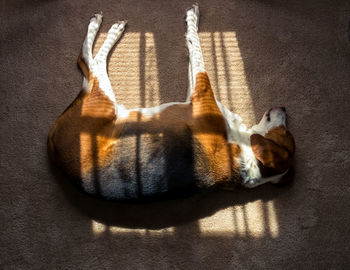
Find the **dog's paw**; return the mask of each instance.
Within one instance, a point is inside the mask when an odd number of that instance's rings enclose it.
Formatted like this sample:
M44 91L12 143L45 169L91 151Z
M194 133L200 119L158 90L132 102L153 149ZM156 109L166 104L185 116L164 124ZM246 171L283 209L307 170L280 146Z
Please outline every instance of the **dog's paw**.
M200 14L199 11L199 6L197 2L187 9L186 10L185 21L188 23L190 21L196 22L195 23L198 28Z
M94 22L98 24L99 26L101 23L103 18L103 14L101 10L100 13L97 13L92 16L91 15L90 22Z

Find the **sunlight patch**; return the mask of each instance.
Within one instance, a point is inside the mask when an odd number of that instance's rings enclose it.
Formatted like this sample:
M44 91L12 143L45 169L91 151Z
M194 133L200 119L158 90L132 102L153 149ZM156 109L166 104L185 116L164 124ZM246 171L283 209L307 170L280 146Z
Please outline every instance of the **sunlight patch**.
M266 203L268 219L269 223L269 229L271 237L275 238L279 236L279 226L275 208L274 203L274 201L270 201Z
M115 226L107 226L94 220L92 220L92 231L95 236L97 236L105 234L110 234L115 235L132 234L142 236L157 236L161 235L162 236L173 235L176 228L172 227L166 228L158 230L142 229L137 229L127 228Z
M217 211L213 215L197 220L199 221L192 222L192 225L197 227L199 232L199 236L206 237L226 236L236 238L254 237L255 238L264 238L268 237L275 238L279 236L279 227L273 201L263 202L261 199L247 204L233 206ZM142 236L158 237L173 236L175 237L178 233L176 227L170 227L157 230L127 228L116 226L107 226L92 219L92 230L94 235L99 236L104 234L121 235L128 234ZM193 229L191 226L189 230Z
M111 53L114 60L110 60L108 66L108 72L115 95L118 103L123 105L129 109L141 107L153 107L161 104L159 86L159 77L157 57L157 53L155 43L154 34L150 32L140 33L125 32L120 43L116 45L116 53ZM107 35L107 33L101 33L94 48L94 52L97 52Z
M208 72L212 86L215 92L216 97L229 109L240 115L244 119L247 125L254 125L256 121L253 104L248 85L246 80L246 76L244 68L244 64L235 32L199 32L202 50L205 63L206 71Z
M156 106L161 104L158 77L159 79L158 71L157 54L156 50L154 37L153 33L145 33L145 53L144 74L145 72L144 79L144 92L145 90L144 105L141 107L151 107Z

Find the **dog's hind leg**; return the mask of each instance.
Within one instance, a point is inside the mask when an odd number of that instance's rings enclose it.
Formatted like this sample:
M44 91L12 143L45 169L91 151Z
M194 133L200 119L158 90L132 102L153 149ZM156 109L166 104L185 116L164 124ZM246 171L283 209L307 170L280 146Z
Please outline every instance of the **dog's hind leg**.
M99 51L93 59L92 51L95 38L98 31L102 22L102 13L92 16L89 23L88 30L86 37L84 41L81 53L78 59L78 64L82 71L84 76L83 89L88 92L92 89L92 83L97 80L99 85L99 89L103 91L111 100L111 101L115 102L115 98L107 72L107 57L110 51L114 45L120 38L125 28L126 21L121 21L111 27L108 33L107 37Z
M190 100L194 90L196 79L197 74L200 72L205 72L204 60L201 49L200 42L198 34L199 14L199 8L198 4L195 4L187 10L185 19L187 24L186 41L188 47L189 55L189 90L187 100Z
M108 32L107 37L102 46L99 50L93 61L93 68L92 68L94 76L98 78L100 87L111 100L115 101L115 96L108 76L107 69L107 58L109 53L115 44L120 38L125 28L127 21L120 21L113 25Z
M83 107L85 112L89 111L90 115L98 113L101 117L112 118L118 114L119 107L120 109L124 106L117 106L115 97L107 72L107 56L114 45L120 38L125 28L126 23L125 21L121 21L111 27L107 35L108 36L94 59L92 55L93 45L97 33L102 21L102 14L95 14L90 20L86 37L84 41L81 53L78 59L78 64L82 71L84 76L83 81L83 92L87 93Z
M93 60L92 51L95 38L98 31L102 22L102 11L100 14L96 14L92 16L89 23L88 28L87 34L84 41L81 52L78 58L78 64L82 71L84 76L84 83L83 85L87 83L89 79L90 75L89 73L92 69L93 64ZM89 89L84 89L87 90Z
M94 59L96 64L103 63L101 64L106 64L108 54L115 44L120 38L122 34L125 29L127 22L122 20L112 26L108 32L108 33L107 37Z

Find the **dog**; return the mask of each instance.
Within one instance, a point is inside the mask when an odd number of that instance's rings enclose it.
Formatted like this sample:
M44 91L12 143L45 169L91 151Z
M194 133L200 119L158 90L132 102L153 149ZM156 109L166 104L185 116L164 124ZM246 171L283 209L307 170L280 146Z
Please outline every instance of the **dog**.
M198 34L199 8L196 3L186 11L185 21L187 26L186 41L189 53L189 88L187 101L169 103L151 108L126 109L123 105L117 103L107 73L107 57L111 49L120 38L126 26L127 21L120 21L110 28L107 37L94 59L92 53L93 43L102 21L102 14L95 14L90 20L86 37L78 60L78 64L83 74L82 90L73 102L56 121L48 136L48 151L52 161L74 178L74 182L87 193L107 199L120 200L139 200L161 196L180 196L208 188L238 186L253 188L268 182L278 184L292 166L295 147L293 136L286 128L286 111L284 107L272 108L266 112L259 123L248 130L238 115L230 111L215 98L205 67Z

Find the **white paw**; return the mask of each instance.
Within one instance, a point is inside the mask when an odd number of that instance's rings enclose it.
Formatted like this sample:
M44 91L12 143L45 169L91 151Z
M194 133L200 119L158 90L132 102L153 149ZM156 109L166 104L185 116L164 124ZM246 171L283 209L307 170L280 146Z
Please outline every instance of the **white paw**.
M119 22L118 20L118 24L122 27L125 28L126 24L127 26L128 21L126 20L120 20Z
M198 3L196 3L194 4L186 10L186 19L185 17L186 22L190 22L191 21L195 23L198 27L199 19L199 7Z
M102 11L99 13L97 13L93 15L90 19L90 22L93 22L97 24L98 25L100 25L102 21L103 17Z
M115 33L123 32L127 23L127 21L125 20L121 21L117 21L119 22L115 24L111 27L110 31L113 31Z
M119 38L124 30L127 23L127 21L119 21L119 22L113 25L112 26L108 32L108 39L110 39L115 40Z

